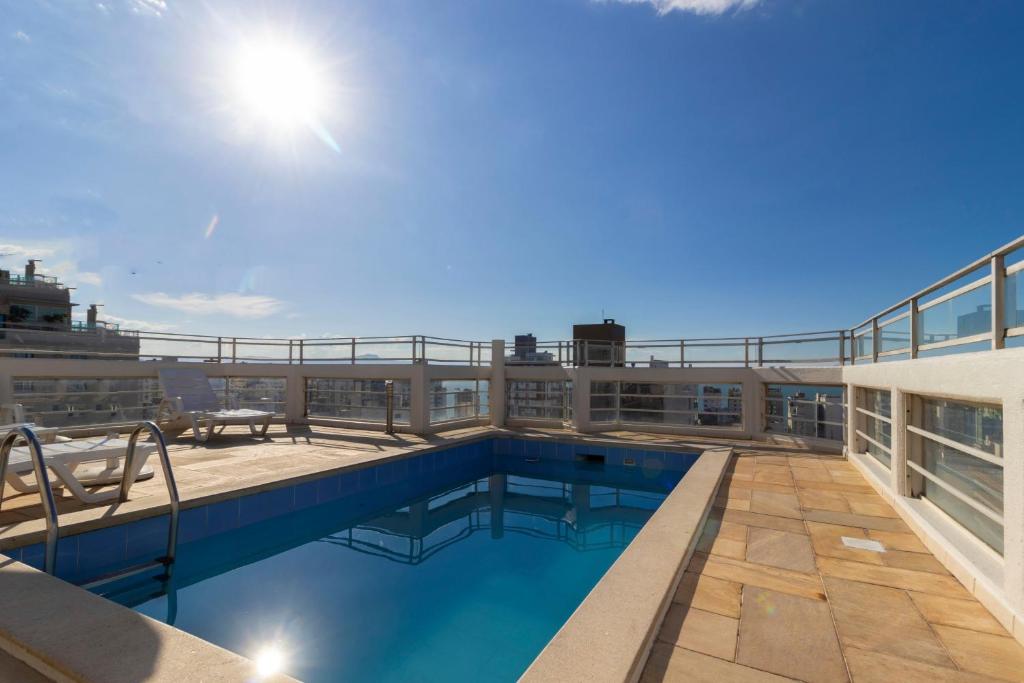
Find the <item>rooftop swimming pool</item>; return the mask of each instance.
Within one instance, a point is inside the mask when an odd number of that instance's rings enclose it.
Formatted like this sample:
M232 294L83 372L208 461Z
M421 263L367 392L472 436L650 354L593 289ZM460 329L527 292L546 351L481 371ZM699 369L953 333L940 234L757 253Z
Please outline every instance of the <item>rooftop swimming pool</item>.
M404 458L303 484L184 511L174 576L168 581L138 576L105 586L100 592L115 601L271 667L280 662L282 670L304 681L512 681L521 675L637 533L697 458L697 454L495 439ZM80 545L76 579L84 579Z

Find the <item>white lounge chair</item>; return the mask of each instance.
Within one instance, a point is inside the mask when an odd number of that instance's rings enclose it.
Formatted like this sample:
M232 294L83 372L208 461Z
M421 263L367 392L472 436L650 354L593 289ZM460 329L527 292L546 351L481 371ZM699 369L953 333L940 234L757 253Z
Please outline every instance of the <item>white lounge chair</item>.
M220 426L219 434L228 425L248 425L252 434L261 437L265 436L273 416L272 412L247 409L224 409L205 374L198 368L167 368L159 370L159 378L165 397L158 412L168 420L184 418L191 422L194 437L197 442L205 442L213 435L216 427ZM207 423L204 435L202 426L203 420ZM263 425L259 430L257 424Z
M127 454L128 440L113 437L90 439L77 439L53 443L41 443L44 461L58 481L52 483L62 485L73 495L84 503L99 503L118 498L119 490L90 493L85 487L115 484L120 482L124 474L120 461ZM26 482L21 476L34 473L29 446L15 446L11 451L5 479L17 492L28 493L38 491L38 484ZM136 472L129 482L152 478L153 470L145 465L147 459L157 448L154 443L140 442L136 446L136 456L133 468ZM7 435L7 429L0 437Z

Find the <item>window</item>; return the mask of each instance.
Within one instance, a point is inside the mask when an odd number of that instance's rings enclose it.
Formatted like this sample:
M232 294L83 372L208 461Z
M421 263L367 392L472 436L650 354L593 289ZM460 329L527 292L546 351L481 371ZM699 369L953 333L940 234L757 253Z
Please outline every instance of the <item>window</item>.
M912 424L908 425L910 455L907 464L912 472L911 493L930 501L1000 554L1003 550L1003 445L1002 412L1001 407L926 397L912 397Z
M386 391L385 379L348 379L306 378L306 413L308 417L321 418L333 418L366 422L385 423L387 414ZM394 414L393 419L395 424L410 424L410 380L393 380Z
M843 386L821 385L765 384L765 431L807 437L825 439L840 442L844 442L845 410L845 392Z
M890 390L859 389L860 399L857 406L857 416L858 424L856 433L859 438L858 446L887 468L891 468L892 446L892 411Z

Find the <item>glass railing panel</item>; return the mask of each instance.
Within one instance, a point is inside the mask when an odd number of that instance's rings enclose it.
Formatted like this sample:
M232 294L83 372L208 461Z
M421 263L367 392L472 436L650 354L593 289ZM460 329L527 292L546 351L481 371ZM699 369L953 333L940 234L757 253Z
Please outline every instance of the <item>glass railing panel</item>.
M991 301L990 286L983 285L969 291L926 308L927 303L920 303L921 310L918 315L918 344L922 345L970 337L991 332Z
M380 423L386 422L386 390L385 379L353 379L307 378L306 387L306 408L308 417L342 419ZM411 385L409 380L394 380L393 388L394 396L394 423L406 425L410 423L411 403Z
M65 428L133 423L138 421L156 419L158 407L163 399L163 393L156 378L77 378L73 379L17 377L12 380L12 403L22 405L26 421L45 427Z
M807 437L818 438L841 442L845 439L845 388L838 385L765 384L765 431Z

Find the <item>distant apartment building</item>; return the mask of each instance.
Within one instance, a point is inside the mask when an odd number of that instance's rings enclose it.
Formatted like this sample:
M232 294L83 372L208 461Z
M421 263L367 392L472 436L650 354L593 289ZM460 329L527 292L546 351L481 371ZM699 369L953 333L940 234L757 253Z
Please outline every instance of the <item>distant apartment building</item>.
M0 352L18 357L49 357L127 359L137 359L139 355L139 339L136 333L123 332L118 327L99 320L96 305L89 306L86 322L72 321L72 308L77 305L71 302L71 290L54 277L47 277L36 272L36 260L29 260L22 276L6 270L0 270Z
M601 324L573 324L573 341L575 366L583 366L625 367L625 339L626 331L624 326L616 323L614 319L604 319Z
M515 335L513 353L506 358L506 364L529 365L554 365L559 364L553 353L544 351L537 352L537 339L533 334Z

